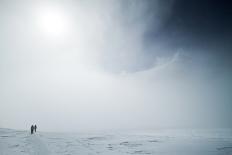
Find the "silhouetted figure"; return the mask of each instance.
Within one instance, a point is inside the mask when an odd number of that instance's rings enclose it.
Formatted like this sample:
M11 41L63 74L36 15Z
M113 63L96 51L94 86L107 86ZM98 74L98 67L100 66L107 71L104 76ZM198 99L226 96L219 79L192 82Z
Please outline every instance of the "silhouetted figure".
M34 126L32 124L31 129L31 134L33 134L34 130Z
M36 124L35 126L34 124L34 130L36 133L37 128Z

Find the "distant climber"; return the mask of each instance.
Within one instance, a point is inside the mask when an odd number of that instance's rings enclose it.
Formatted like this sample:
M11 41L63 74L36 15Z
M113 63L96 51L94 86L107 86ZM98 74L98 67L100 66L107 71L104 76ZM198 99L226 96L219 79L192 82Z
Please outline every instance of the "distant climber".
M34 126L34 130L36 133L37 128L36 123Z
M31 134L33 134L34 130L34 126L32 124L31 126Z

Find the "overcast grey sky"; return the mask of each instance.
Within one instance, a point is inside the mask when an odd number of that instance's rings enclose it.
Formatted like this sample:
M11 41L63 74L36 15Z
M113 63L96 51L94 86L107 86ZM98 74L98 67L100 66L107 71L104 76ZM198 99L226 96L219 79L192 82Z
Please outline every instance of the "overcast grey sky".
M201 1L165 0L144 1L134 0L106 0L92 1L88 0L44 1L16 0L0 0L0 127L26 129L35 122L44 131L74 131L108 129L143 129L176 127L180 128L199 127L231 127L232 98L231 93L232 89L231 52L231 32L230 28L232 24L230 15L231 5L229 1L205 0Z

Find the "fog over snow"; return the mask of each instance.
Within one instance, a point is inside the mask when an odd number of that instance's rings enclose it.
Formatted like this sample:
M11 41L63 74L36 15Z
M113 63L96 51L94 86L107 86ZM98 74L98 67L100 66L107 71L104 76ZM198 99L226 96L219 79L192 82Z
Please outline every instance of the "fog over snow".
M176 1L172 0L162 1L163 0L148 1L130 0L126 1L122 0L115 1L111 0L90 1L76 0L58 1L0 0L0 127L20 129L27 129L31 124L36 123L42 131L72 131L95 130L122 129L184 128L212 128L231 127L232 95L231 97L232 83L231 64L227 52L232 48L223 45L224 43L215 45L211 39L205 39L204 46L200 46L197 41L198 36L189 35L183 24L172 24L173 16L176 6ZM189 45L191 41L195 42Z

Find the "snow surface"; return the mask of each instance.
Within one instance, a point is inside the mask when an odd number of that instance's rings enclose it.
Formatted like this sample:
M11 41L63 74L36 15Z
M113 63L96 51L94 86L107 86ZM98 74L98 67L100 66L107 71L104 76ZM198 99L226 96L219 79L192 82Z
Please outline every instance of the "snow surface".
M140 132L115 132L93 133L56 133L38 132L35 134L31 135L29 131L22 131L0 128L0 155L94 155L98 154L109 155L144 154L167 155L232 155L232 129L202 130L157 130Z

